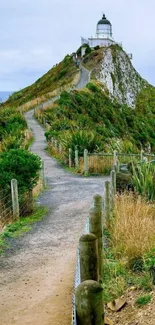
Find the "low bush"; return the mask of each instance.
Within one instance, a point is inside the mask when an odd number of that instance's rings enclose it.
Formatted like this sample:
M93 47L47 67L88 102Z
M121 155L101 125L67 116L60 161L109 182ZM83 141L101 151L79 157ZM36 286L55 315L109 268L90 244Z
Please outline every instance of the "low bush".
M83 156L84 150L85 149L87 149L89 153L91 153L98 150L101 145L100 137L94 132L93 131L81 130L76 130L78 131L66 132L61 132L63 133L59 135L59 140L62 144L66 151L68 156L68 152L69 148L71 148L74 156L75 149L78 149L79 151L79 157Z
M28 190L32 190L33 188L37 183L39 176L39 172L41 168L41 159L37 156L33 154L30 152L20 149L13 149L6 152L1 153L0 158L0 187L1 189L5 189L5 191L10 193L10 188L11 180L15 178L18 182L19 192L23 193Z
M57 136L61 135L62 130L86 130L88 131L93 130L101 139L101 146L104 151L108 152L116 149L120 152L133 153L138 153L142 147L145 148L150 144L153 151L155 148L155 134L153 131L155 127L155 111L153 108L154 102L151 96L150 101L150 108L146 114L139 108L141 94L139 94L135 110L133 110L126 105L122 105L114 100L112 101L107 91L103 88L103 84L97 81L94 81L87 84L86 88L79 90L74 90L70 92L62 92L60 99L56 102L44 112L47 122L51 126L51 130L55 130L57 132ZM142 103L145 107L145 102Z

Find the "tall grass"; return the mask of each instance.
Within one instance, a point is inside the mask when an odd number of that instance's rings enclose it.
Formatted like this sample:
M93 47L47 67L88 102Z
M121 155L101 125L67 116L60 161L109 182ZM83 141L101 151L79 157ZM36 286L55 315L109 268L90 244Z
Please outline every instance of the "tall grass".
M125 194L116 198L115 202L114 217L112 222L110 231L111 235L111 241L115 256L119 257L123 257L130 263L134 259L139 258L143 258L143 255L148 251L154 246L155 232L155 220L154 216L155 212L155 206L147 204L141 197L134 198L136 197L131 194Z
M109 175L113 165L113 158L112 154L111 157L101 156L93 155L89 155L88 158L88 171L90 174L97 173L103 174L105 175ZM84 171L84 158L82 157L80 157L79 162L79 172L83 173Z

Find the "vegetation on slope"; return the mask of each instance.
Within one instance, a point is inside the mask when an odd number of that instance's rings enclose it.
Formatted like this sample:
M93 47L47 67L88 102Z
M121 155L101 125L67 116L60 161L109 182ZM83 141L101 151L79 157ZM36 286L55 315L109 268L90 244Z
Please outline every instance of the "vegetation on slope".
M73 60L73 56L71 55L67 55L60 63L56 65L44 75L40 78L33 84L32 85L25 88L20 91L14 93L9 99L6 103L6 105L12 105L17 107L33 99L38 98L56 89L71 83L73 80L75 76L78 71L78 69L76 65Z
M80 151L83 151L82 139L87 138L94 137L96 144L96 148L92 147L92 152L95 149L99 151L103 150L107 151L116 149L120 151L131 152L137 151L148 146L150 143L152 150L155 150L155 135L154 131L155 125L155 90L153 87L149 86L140 93L137 99L136 108L133 110L126 105L119 104L115 101L112 101L109 97L108 91L103 90L102 84L98 82L91 82L82 90L75 90L69 93L65 92L62 93L59 100L47 110L43 112L46 121L50 124L51 128L46 134L48 140L53 137L59 140L64 146L68 146L68 143L73 146L77 146ZM78 141L73 140L78 137ZM86 141L83 141L86 147ZM91 148L87 148L91 151Z
M1 108L0 113L0 151L6 151L10 149L25 148L27 147L28 143L25 138L25 133L27 129L27 124L25 118L18 112L16 108L6 107L8 108Z

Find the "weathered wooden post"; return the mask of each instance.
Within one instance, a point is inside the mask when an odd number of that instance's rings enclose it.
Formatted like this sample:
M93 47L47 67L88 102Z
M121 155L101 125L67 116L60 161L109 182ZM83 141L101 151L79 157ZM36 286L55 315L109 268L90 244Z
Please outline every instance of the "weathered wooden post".
M59 155L63 154L62 153L62 146L60 142L59 144Z
M99 281L99 274L98 255L98 247L97 238L94 234L90 233L83 235L80 237L79 244L80 264L80 268L81 282L88 280L89 280Z
M102 223L102 198L100 195L96 195L94 198L94 208L91 208L89 212L89 226L90 232L94 234L97 237L98 241L98 247L99 265L99 275L101 280L102 278L102 265L103 260L102 258L103 246L103 242Z
M115 149L114 151L114 166L117 166L118 157L118 153Z
M105 183L104 199L104 209L105 217L105 221L108 221L110 216L111 211L111 207L110 192L110 183L111 182L107 181Z
M55 139L54 144L56 151L58 148L58 143L57 139Z
M75 168L78 168L79 166L79 161L78 154L78 150L76 148L75 153Z
M115 209L114 208L114 199L116 192L116 171L112 170L111 173L111 210Z
M116 173L113 169L111 172L111 177L112 187L113 193L115 196L116 192Z
M104 313L103 294L103 290L102 286L98 282L91 280L87 280L80 284L77 288L75 294L75 300L77 316L77 325L104 325Z
M42 161L41 172L41 178L43 186L44 188L46 185L45 172L44 161Z
M12 199L13 215L14 219L17 220L19 219L19 207L18 192L18 184L16 179L12 179L11 182L11 191Z
M72 166L72 150L73 149L69 148L69 168L73 167Z
M144 159L144 150L141 150L141 161L145 160Z
M121 161L117 160L117 166L116 173L119 173L120 169L120 162Z
M84 151L84 173L86 177L88 174L89 169L88 162L88 151L86 148Z

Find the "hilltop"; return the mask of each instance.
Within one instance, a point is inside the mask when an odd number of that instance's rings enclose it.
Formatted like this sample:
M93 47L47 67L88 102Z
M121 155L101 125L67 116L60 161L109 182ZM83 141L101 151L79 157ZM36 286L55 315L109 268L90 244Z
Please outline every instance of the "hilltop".
M59 90L60 91L66 86L71 87L77 82L79 74L79 69L73 60L73 56L71 55L66 55L64 59L58 64L57 64L45 74L34 83L31 85L19 91L12 94L9 98L9 99L6 103L6 105L10 105L19 106L24 104L35 99L40 99L41 97L43 102L44 101L49 98L51 98L54 94L55 96L55 91Z
M81 62L81 69L90 72L90 81L85 88L78 90L76 86L82 73L79 69L74 59L74 55L67 55L62 62L55 66L41 78L37 80L34 84L12 95L6 103L8 105L17 107L27 102L31 104L26 108L34 107L40 102L46 102L49 98L60 95L60 99L54 101L49 104L43 115L46 119L51 128L47 134L48 138L54 134L54 136L63 139L81 130L89 135L90 129L94 134L95 140L99 149L105 150L114 149L114 148L126 151L134 151L151 146L154 151L155 147L155 138L154 134L155 122L155 88L140 76L134 68L129 57L121 47L117 45L112 45L105 48L97 48L93 50L89 50ZM79 59L80 48L77 52Z
M99 81L103 84L103 87L108 89L111 99L115 99L122 104L126 104L131 107L134 107L137 96L142 89L148 84L136 71L132 65L131 61L125 51L119 45L110 45L112 46L94 49L89 51L81 61L82 66L86 68L90 73L91 80L95 79ZM66 56L59 64L57 64L33 84L13 94L6 103L6 105L11 105L20 106L31 101L34 107L37 103L44 102L48 99L58 95L64 90L68 90L73 87L76 87L80 77L80 73L79 68L74 59L75 53ZM80 59L81 47L77 50L78 60Z

